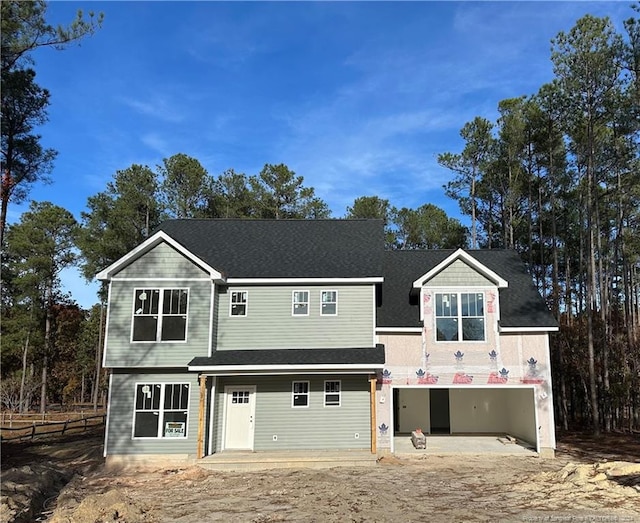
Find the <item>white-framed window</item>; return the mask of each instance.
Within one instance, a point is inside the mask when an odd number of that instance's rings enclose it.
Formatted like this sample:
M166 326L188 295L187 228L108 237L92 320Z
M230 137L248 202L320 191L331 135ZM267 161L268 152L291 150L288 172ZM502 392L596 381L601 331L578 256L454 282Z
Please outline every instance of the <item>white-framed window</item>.
M248 291L231 291L230 306L230 316L234 316L243 317L247 316L248 300Z
M135 342L180 341L186 341L188 297L188 290L183 288L170 289L150 288L134 289L134 304L131 340Z
M251 391L244 390L242 391L232 391L232 395L231 402L233 404L250 404L250 397Z
M324 383L324 407L339 407L341 404L341 380L326 380Z
M133 431L133 438L187 438L187 430L189 395L190 384L186 383L136 383Z
M480 292L464 292L454 293L435 293L435 303L436 341L485 341L484 293Z
M321 293L321 316L334 316L338 314L337 304L338 296L338 292L335 290L322 290Z
M292 291L292 315L297 316L309 316L309 291L303 290Z
M293 381L292 384L292 408L303 408L309 406L309 381Z

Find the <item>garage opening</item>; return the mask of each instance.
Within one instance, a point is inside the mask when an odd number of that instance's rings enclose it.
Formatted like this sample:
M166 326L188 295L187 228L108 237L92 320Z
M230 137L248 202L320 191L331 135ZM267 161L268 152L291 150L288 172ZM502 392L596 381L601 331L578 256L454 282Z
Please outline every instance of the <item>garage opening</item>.
M479 435L512 436L520 442L525 443L537 450L537 431L534 390L532 387L492 388L451 388L401 387L394 388L393 405L395 435L406 435L419 428L426 434L437 435Z

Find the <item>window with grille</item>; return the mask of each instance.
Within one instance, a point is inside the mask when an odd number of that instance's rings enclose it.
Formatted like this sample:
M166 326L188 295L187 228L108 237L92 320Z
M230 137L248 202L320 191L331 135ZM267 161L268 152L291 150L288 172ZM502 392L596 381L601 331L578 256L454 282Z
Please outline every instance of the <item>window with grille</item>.
M231 400L232 404L249 404L250 396L250 391L233 391Z
M334 380L330 381L325 381L324 398L324 405L327 406L339 407L341 403L341 384L340 380Z
M337 291L333 290L325 290L321 292L321 315L326 316L333 316L337 315Z
M230 310L230 316L240 316L242 317L247 316L248 294L248 291L231 291Z
M292 314L295 316L309 316L309 291L293 291L292 296Z
M148 288L146 289L135 289L134 294L134 303L132 335L132 341L136 342L145 341L153 342L158 341L186 341L187 321L188 289L166 289Z
M292 384L292 407L309 407L309 381L294 381Z
M183 383L143 383L136 385L133 434L133 438L187 438L188 405L189 401L189 384Z
M485 341L484 297L482 291L473 293L436 293L435 299L436 340L441 341Z

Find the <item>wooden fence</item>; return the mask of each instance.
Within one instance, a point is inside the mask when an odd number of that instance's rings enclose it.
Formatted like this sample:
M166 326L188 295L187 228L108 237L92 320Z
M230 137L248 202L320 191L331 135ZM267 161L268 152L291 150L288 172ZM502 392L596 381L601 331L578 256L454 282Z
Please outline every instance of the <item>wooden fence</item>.
M3 424L0 428L0 442L28 439L32 440L39 436L54 434L63 434L73 431L84 432L91 428L105 425L106 414L102 414L84 417L54 421L43 420L41 415L30 415L38 418L31 421L28 418L29 415L16 415L9 420L3 420ZM8 421L10 426L5 426Z

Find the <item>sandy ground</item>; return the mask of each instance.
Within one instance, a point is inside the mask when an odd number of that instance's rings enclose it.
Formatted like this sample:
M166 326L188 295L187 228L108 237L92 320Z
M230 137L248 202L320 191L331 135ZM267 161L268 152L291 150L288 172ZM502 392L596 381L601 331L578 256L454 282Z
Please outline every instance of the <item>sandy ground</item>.
M294 521L299 522L403 522L421 521L454 522L500 521L537 522L640 522L640 436L611 435L600 440L574 435L561 438L556 460L544 460L533 457L448 456L442 457L382 458L377 466L368 468L294 469L248 472L212 472L195 467L147 471L135 470L107 472L102 465L100 434L91 434L31 445L3 443L1 522L41 521L85 523L114 521L134 523L143 522L170 522L199 523L207 521L242 522Z

